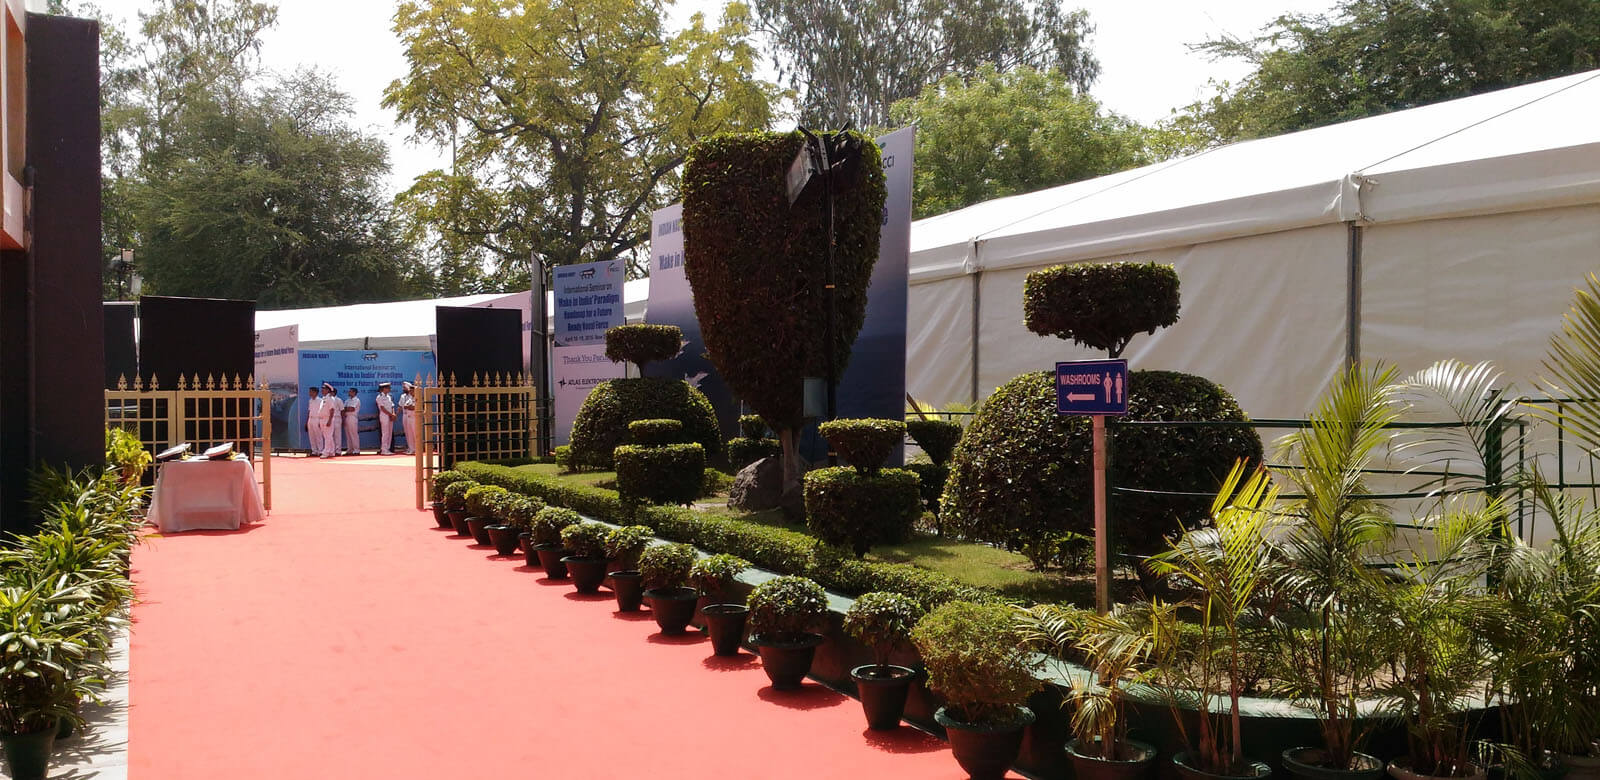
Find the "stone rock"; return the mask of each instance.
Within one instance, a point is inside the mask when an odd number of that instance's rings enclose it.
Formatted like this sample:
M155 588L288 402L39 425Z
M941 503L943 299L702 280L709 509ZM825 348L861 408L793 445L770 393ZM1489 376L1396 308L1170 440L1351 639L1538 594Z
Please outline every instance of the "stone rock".
M767 510L781 506L783 496L783 469L781 457L766 457L753 462L738 472L730 489L728 503L729 507L751 512Z

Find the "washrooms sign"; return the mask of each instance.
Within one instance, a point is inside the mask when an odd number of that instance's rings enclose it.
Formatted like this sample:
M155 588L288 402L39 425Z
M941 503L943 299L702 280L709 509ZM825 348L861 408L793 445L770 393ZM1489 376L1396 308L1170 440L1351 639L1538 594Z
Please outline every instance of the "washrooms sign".
M1058 413L1074 415L1125 415L1127 411L1128 367L1127 360L1105 360L1056 362L1056 389Z

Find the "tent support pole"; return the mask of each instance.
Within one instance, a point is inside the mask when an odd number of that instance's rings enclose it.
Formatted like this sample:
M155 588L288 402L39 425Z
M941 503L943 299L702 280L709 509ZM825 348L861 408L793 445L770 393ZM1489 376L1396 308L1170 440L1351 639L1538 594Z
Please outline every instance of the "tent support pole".
M1347 223L1347 255L1348 267L1347 290L1347 325L1346 358L1347 364L1354 366L1361 361L1361 327L1362 255L1363 228L1359 223L1352 221Z
M970 390L970 401L974 406L980 401L980 341L981 271L972 274L971 341Z

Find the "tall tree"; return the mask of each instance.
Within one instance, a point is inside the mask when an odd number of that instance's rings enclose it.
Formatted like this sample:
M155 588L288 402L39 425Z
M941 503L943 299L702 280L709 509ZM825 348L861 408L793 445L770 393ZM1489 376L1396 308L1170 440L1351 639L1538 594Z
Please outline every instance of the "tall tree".
M1213 39L1195 47L1216 57L1243 59L1255 65L1255 71L1236 85L1222 85L1217 95L1189 106L1174 119L1173 128L1192 134L1200 146L1284 133L1432 103L1600 67L1600 4L1591 0L1342 0L1332 14L1281 16L1256 39Z
M1093 29L1086 11L1066 9L1062 0L867 0L853 5L811 0L753 0L760 28L768 37L779 72L798 96L802 121L819 127L837 127L848 121L865 128L887 126L893 102L918 95L924 87L949 76L975 77L986 64L1001 73L1020 67L1058 71L1077 89L1086 91L1099 74L1099 67L1086 42Z
M970 82L951 76L924 89L919 96L896 103L892 115L896 124L917 124L914 200L917 217L931 216L993 198L1037 190L1135 167L1151 160L1147 131L1133 121L1103 110L1097 101L1080 91L1061 72L1020 68L1003 73L986 64Z
M453 168L425 173L400 200L414 221L432 226L455 256L489 261L503 278L525 280L530 251L550 265L623 258L636 276L644 273L650 211L673 198L685 153L697 139L719 132L766 128L777 90L756 77L756 53L749 41L749 12L738 2L726 6L719 26L712 30L698 13L683 32L666 34L659 0L434 0L401 4L394 25L405 46L410 70L387 89L384 102L415 128L415 138L453 148Z

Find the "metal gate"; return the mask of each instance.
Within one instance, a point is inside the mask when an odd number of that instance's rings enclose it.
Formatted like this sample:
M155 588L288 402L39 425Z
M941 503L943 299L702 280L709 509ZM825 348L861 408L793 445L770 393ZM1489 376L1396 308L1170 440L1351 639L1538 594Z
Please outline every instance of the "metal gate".
M421 510L425 507L434 474L460 461L523 459L537 456L538 393L528 374L496 374L481 377L475 374L469 383L459 385L453 376L437 382L431 377L417 382L419 442L414 448L416 455L416 507Z
M248 455L261 489L264 508L271 509L271 390L255 384L254 377L236 377L179 378L175 389L161 389L159 377L151 376L149 383L136 379L130 384L125 377L119 377L117 388L105 391L105 426L130 430L152 454L186 442L199 450L229 442L233 443L236 451Z

